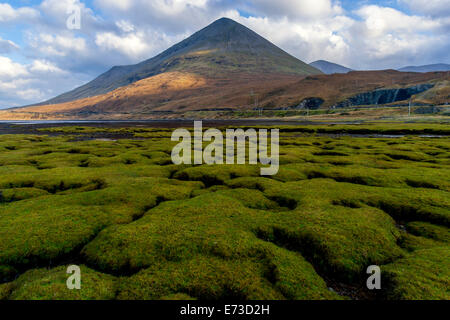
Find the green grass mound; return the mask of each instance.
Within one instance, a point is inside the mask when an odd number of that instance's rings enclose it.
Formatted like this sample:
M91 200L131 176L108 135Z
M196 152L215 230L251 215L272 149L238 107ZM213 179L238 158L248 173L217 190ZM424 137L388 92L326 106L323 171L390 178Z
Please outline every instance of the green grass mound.
M117 280L112 276L97 272L84 266L81 266L81 289L68 289L66 282L70 275L66 273L67 266L61 266L51 269L36 269L28 271L12 282L0 285L0 299L21 300L105 300L114 299L117 291Z
M174 174L173 178L182 180L201 181L207 186L219 185L223 185L226 180L233 178L251 176L259 176L260 172L258 166L242 165L216 165L212 166L204 165L203 166L193 167L187 168L179 171Z
M203 186L196 182L186 182L155 178L124 178L122 183L100 190L57 196L46 196L20 201L3 206L0 218L0 260L5 264L15 266L23 266L31 264L40 264L48 260L59 259L74 252L90 241L106 226L119 223L128 223L140 217L150 208L154 207L162 201L189 198L192 191Z
M382 267L382 272L388 280L389 286L388 293L388 297L392 299L423 300L450 300L450 251L448 246L415 251L406 257L386 266Z
M0 189L0 203L4 203L18 201L47 195L50 194L46 191L41 189L33 188L16 188L12 189Z
M346 195L354 195L352 185L321 179L316 179L305 181L286 183L281 186L266 189L264 193L270 197L281 192L285 196L293 199L299 204L293 211L281 212L267 220L265 226L258 231L260 237L300 252L320 270L325 273L349 281L359 280L363 275L367 266L371 264L382 264L390 261L401 255L401 250L397 245L400 234L395 225L395 221L388 215L379 209L360 204L348 200Z
M257 239L251 229L255 223L266 218L269 213L248 208L239 200L215 193L209 193L189 200L164 202L155 208L149 211L140 219L130 224L119 226L113 226L104 230L96 239L88 244L83 251L90 263L110 272L132 272L149 266L161 260L181 260L186 259L195 254L212 254L224 258L250 257L259 254L260 250Z
M216 194L221 195L239 200L243 205L249 208L264 210L279 210L283 209L278 205L278 203L265 197L261 191L252 189L240 188L235 188L237 189L221 190L217 191Z
M179 262L172 262L158 263L124 280L121 284L118 299L160 299L168 296L179 295L211 300L228 299L251 300L274 299L324 299L339 298L337 295L328 290L324 282L304 260L301 256L275 248L267 254L269 261L256 261L251 259L231 260L214 257L206 257L196 256L191 259Z
M429 223L419 222L411 222L406 225L408 232L409 232L417 236L421 236L450 244L450 231L447 227L437 226Z

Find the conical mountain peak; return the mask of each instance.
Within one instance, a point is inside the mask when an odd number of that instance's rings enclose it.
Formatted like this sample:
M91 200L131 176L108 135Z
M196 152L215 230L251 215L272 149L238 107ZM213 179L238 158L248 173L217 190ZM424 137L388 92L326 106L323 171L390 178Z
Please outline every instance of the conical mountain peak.
M213 77L231 73L272 74L290 74L303 75L318 74L322 72L290 55L245 26L229 18L221 18L158 55L135 65L115 67L88 83L67 93L61 95L41 104L54 104L106 93L115 89L155 75L171 71L187 72Z
M204 28L194 34L168 50L162 53L162 56L168 57L174 54L179 54L192 53L199 50L232 51L252 51L256 54L264 54L264 51L278 52L283 51L253 31L241 24L229 18L221 18Z

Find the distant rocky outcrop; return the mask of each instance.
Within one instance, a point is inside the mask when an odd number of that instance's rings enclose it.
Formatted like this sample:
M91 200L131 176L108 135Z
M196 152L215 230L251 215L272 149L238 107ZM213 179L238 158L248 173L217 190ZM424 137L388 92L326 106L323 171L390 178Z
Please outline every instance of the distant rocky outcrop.
M435 106L427 106L425 107L421 107L415 110L414 113L419 114L433 114L442 112L443 109Z
M421 93L430 89L435 85L432 84L422 84L406 88L380 89L368 92L358 94L335 105L336 108L341 108L354 106L369 105L381 105L409 99L413 95Z
M293 108L298 109L307 109L314 110L319 109L321 105L325 102L322 98L312 97L311 98L307 98L305 99L296 106Z

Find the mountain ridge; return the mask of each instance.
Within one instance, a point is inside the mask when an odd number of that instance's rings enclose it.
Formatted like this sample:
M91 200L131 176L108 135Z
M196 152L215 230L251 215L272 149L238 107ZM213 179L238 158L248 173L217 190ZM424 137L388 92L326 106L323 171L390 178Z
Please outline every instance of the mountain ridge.
M324 60L318 60L308 64L318 69L324 73L327 74L331 74L340 73L344 74L353 71L353 70L344 66Z
M429 72L450 71L450 64L439 63L437 64L433 64L417 66L408 66L398 69L398 71L405 72L417 72L424 73Z

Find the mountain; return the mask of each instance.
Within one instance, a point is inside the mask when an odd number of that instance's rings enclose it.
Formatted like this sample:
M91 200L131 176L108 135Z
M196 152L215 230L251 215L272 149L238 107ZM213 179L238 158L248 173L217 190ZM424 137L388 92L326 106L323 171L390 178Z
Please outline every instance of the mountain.
M425 73L427 72L450 71L450 65L448 64L430 64L432 65L414 66L409 66L398 69L398 71L407 72L416 72Z
M327 74L341 73L344 74L349 72L353 70L341 65L333 63L323 60L319 60L314 62L310 63L310 65L318 69L324 73Z
M158 55L152 58L137 64L126 66L116 66L90 82L80 87L39 104L40 105L61 103L108 93L117 88L128 85L137 81L167 72L186 72L209 76L239 73L266 74L284 74L305 75L320 74L321 72L285 52L270 42L246 27L228 18L222 18Z

